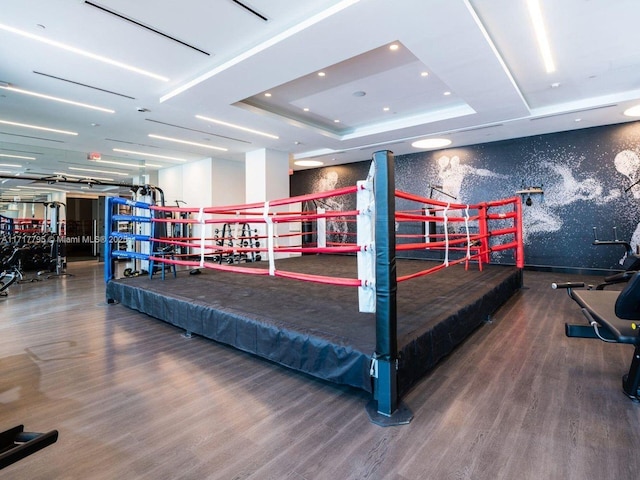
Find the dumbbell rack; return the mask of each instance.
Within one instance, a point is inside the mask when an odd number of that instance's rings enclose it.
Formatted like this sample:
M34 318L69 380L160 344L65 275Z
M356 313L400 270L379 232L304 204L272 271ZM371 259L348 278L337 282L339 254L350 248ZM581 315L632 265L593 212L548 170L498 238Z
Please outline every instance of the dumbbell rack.
M252 251L248 252L242 250L258 248L260 245L258 238L257 230L251 228L250 224L244 223L225 223L222 228L214 230L214 237L216 246L224 248L232 248L233 252L223 252L214 256L214 261L221 263L225 262L229 264L260 261L262 256Z

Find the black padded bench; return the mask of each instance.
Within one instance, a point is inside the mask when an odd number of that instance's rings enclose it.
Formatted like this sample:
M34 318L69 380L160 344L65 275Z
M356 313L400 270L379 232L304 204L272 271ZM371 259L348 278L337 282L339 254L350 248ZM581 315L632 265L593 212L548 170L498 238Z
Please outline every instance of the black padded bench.
M635 349L629 371L623 378L623 390L625 394L635 401L640 401L640 395L638 391L640 380L640 276L636 271L622 291L600 290L575 290L585 285L572 283L562 284L554 284L554 288L566 288L570 297L579 305L583 314L588 321L588 325L565 324L565 332L568 337L593 338L611 342L635 345Z
M56 442L58 438L58 431L54 430L44 433L28 432L24 432L24 425L19 425L10 429L0 433L0 470L46 447Z

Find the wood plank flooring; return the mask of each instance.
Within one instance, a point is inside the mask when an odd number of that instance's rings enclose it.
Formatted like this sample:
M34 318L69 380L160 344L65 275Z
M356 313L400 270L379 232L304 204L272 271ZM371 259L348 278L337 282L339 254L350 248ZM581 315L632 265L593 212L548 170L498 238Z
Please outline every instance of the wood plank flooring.
M550 282L578 277L525 271L525 287L497 312L491 324L484 325L403 398L416 416L408 426L384 428L369 423L364 407L369 398L365 392L329 384L198 337L184 338L176 328L118 305L105 305L101 266L92 262L69 263L72 276L19 285L0 301L0 431L21 423L30 431L60 430L59 442L3 470L0 479L78 479L278 479L297 480L388 479L392 480L457 479L639 479L640 408L621 393L621 377L628 369L633 347L564 337L564 320L583 321L578 309L565 293L551 290Z

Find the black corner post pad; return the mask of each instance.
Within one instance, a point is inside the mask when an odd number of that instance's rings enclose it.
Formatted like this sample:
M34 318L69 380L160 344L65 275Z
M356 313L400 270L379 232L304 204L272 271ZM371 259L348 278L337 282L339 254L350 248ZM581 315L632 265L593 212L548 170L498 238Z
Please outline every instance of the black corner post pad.
M397 283L395 227L395 189L394 158L392 152L385 150L373 153L374 170L375 220L376 275L376 344L374 386L372 405L366 411L375 410L375 420L370 412L371 422L381 425L407 424L413 416L405 407L398 408L397 379L398 351L397 346ZM392 422L400 416L404 419L399 422ZM376 421L385 418L385 422Z

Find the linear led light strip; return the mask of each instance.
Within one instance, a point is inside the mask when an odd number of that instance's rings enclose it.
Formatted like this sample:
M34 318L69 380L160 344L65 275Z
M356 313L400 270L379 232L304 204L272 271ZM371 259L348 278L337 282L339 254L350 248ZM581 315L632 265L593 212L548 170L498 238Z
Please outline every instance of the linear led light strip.
M29 185L23 186L18 184L17 188L23 190L21 189L30 190L42 190L51 191L64 192L68 192L68 190L60 189L52 187L41 187Z
M177 88L160 98L160 103L164 102L177 95L214 76L251 57L306 29L343 10L354 4L359 2L359 0L342 0L331 7L297 24L237 56Z
M56 41L18 29L4 24L0 24L0 30L4 30L24 37L44 43L61 49L105 63L136 73L166 82L170 80L168 78L112 59L99 55Z
M99 159L97 159L93 162L99 163L113 165L121 166L135 169L144 167L144 165L134 164L123 162L114 161Z
M123 162L114 161L99 159L94 160L94 162L98 163L114 165L122 166L132 168L143 168L147 167L158 168L163 168L163 166L146 162L146 160L143 165L138 164L134 164Z
M84 175L80 175L72 174L65 172L54 172L55 175L59 175L64 177L68 177L82 179L92 180L113 181L115 180L112 178L100 177Z
M529 12L535 29L538 44L545 66L547 74L555 71L555 67L545 27L541 8L538 0L528 0L528 4Z
M135 151L127 150L123 149L113 148L113 151L122 153L126 153L136 155L146 156L154 158L164 159L178 161L182 162L186 162L187 160L182 158L166 156L154 154Z
M108 113L115 113L115 110L105 108L61 98L17 88L9 85L9 86L0 85L0 88L14 92L28 95L72 105L73 105L96 110Z
M78 171L82 171L99 173L103 173L113 175L125 176L129 176L131 174L120 172L110 171L98 169L94 169L79 167L68 167L69 170Z
M222 151L228 151L228 149L226 148L209 145L174 138L162 136L154 134L147 135L151 138L169 141L184 144L196 146L206 148Z
M36 158L34 157L22 156L18 155L4 154L0 154L0 157L13 158L29 160L36 160Z
M260 135L270 138L275 139L279 139L278 136L263 132L238 125L218 120L208 117L201 115L196 115L196 118L209 122L225 126Z
M9 125L33 129L57 133L69 135L78 135L77 132L68 131L33 125L28 124L24 124L10 121L0 120L0 124L4 124Z

